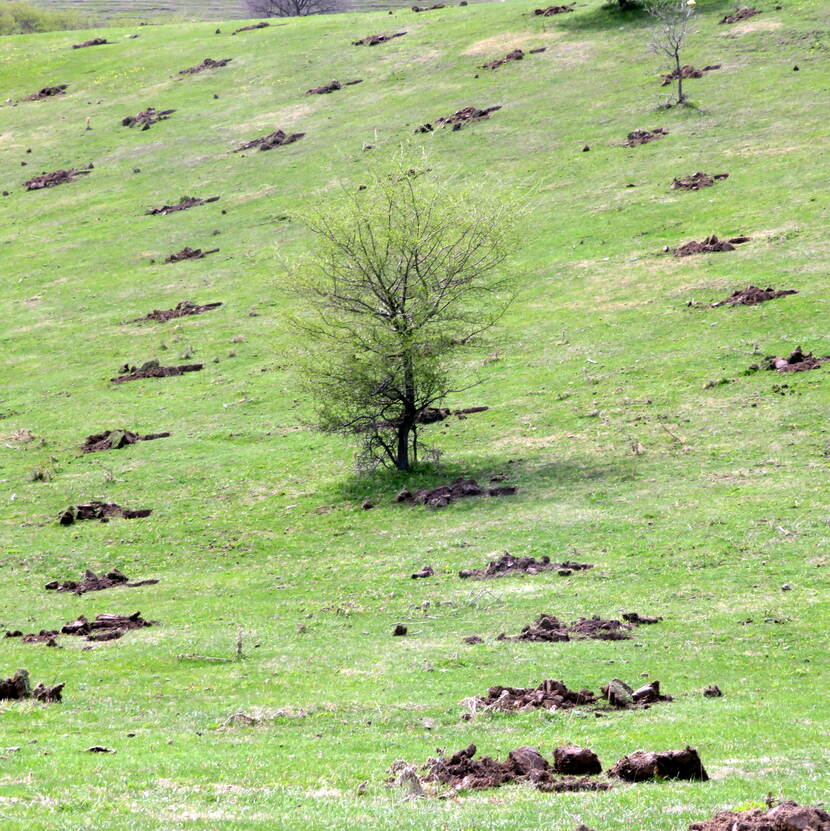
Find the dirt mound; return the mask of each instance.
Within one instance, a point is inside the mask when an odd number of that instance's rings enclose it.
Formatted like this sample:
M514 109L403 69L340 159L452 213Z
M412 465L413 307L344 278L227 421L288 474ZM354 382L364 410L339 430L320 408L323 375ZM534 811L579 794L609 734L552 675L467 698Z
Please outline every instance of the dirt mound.
M143 131L149 129L151 125L163 120L167 120L177 110L173 109L158 111L154 107L150 107L145 110L138 113L134 116L128 116L122 119L121 126L131 127L140 126Z
M56 638L59 633L55 630L41 630L36 634L24 634L18 630L13 631L7 631L4 636L6 638L21 638L23 643L32 644L43 643L47 646L57 648L58 644Z
M511 636L501 633L496 640L505 641L555 642L590 639L607 640L615 640L630 639L633 627L642 623L657 622L660 618L641 618L637 615L633 615L624 622L616 619L604 619L600 617L582 618L571 623L564 623L552 614L541 614L534 623L523 627L519 635Z
M100 591L119 586L136 587L147 585L154 585L158 583L158 579L148 579L136 581L131 581L122 573L115 568L104 575L97 575L90 570L86 570L84 577L79 581L68 581L60 582L56 580L50 582L45 585L44 589L60 592L70 592L79 595L89 592Z
M816 357L811 353L804 353L800 346L787 357L774 357L767 359L766 369L781 372L797 372L813 370L819 367L824 363L830 361L830 356Z
M32 690L28 671L24 669L18 669L13 676L7 679L0 679L0 700L20 700L32 698L45 703L61 702L61 694L65 684L61 683L50 687L40 683Z
M484 64L481 68L495 69L504 64L510 62L523 60L526 54L520 49L515 49L506 55L504 58L495 60Z
M263 21L259 22L259 23L246 26L234 30L231 34L234 35L238 33L248 31L260 29L269 27L270 23Z
M533 11L534 16L554 16L560 14L574 11L574 3L567 5L554 5L544 8L538 8Z
M107 430L87 437L82 447L84 453L96 452L122 448L143 441L154 440L171 436L170 432L165 432L154 434L141 435L125 429L117 429L115 430Z
M561 681L554 679L545 679L535 688L517 688L498 685L489 688L486 695L474 699L476 705L484 708L508 711L527 711L535 709L564 709L593 704L598 700L592 691L585 689L578 691L571 690Z
M91 163L87 169L78 169L74 168L66 169L62 169L36 176L25 182L24 186L28 192L41 189L54 187L61 184L73 181L77 176L89 174L94 167Z
M548 556L544 556L538 560L532 557L515 557L506 551L499 559L491 561L484 569L464 569L458 572L460 578L492 578L521 573L534 575L542 571L555 571L562 576L569 576L575 571L587 570L593 568L593 564L570 561L565 561L561 563L553 563Z
M695 241L691 241L671 251L675 257L682 257L694 255L702 253L722 252L735 250L735 246L746 242L751 239L746 236L741 236L732 238L725 240L720 239L715 235L711 235L701 242Z
M426 11L442 9L445 8L444 4L436 4L431 6L425 7L421 7L416 5L411 7L411 11L418 13Z
M609 776L615 777L630 782L639 782L654 779L674 779L708 781L709 777L704 768L696 749L688 747L683 750L673 750L662 752L650 752L639 750L620 759L609 772Z
M305 136L305 133L299 133L287 134L283 131L278 129L274 132L246 143L238 147L234 152L238 152L254 148L263 151L295 142Z
M216 60L209 58L205 58L200 64L181 70L178 74L183 75L196 74L207 69L212 69L224 67L232 60L231 58Z
M465 107L446 117L439 118L435 122L436 125L442 127L450 127L454 130L459 130L465 125L489 118L490 114L501 109L501 104L484 109L480 109L471 106ZM416 128L415 132L422 133L432 132L434 128L431 123L426 123Z
M109 379L114 383L122 383L141 379L171 377L202 370L204 364L197 364L173 366L161 366L157 360L152 360L145 363L139 368L125 364L118 371L124 374Z
M67 84L61 84L61 85L43 88L37 92L26 96L20 99L20 101L32 101L39 100L64 94L68 86Z
M411 579L424 579L429 577L434 576L434 569L430 566L427 565L418 571L411 574Z
M103 38L95 38L72 46L73 49L77 49L89 47L99 45L104 45L110 42Z
M619 679L613 679L600 688L602 696L612 707L623 709L638 707L646 708L654 703L663 702L668 702L673 700L671 696L660 694L660 682L656 680L642 686L635 690L623 681Z
M624 144L625 147L632 147L648 143L661 138L668 134L668 130L661 128L656 128L652 130L635 130L629 133Z
M516 486L506 486L483 488L473 479L466 479L459 477L450 484L417 491L413 494L407 489L400 491L395 498L395 502L411 502L433 508L442 508L459 498L471 496L478 496L486 494L490 496L500 496L516 494L517 490Z
M722 68L720 64L716 65L709 65L700 70L690 65L684 65L679 70L675 69L670 73L661 75L661 86L666 86L671 84L674 80L681 79L694 79L703 77L704 73Z
M198 249L194 249L186 247L181 250L168 256L164 261L166 264L178 262L190 259L200 259L210 254L218 252L220 249L218 248L206 250Z
M791 801L785 801L766 810L756 809L739 812L723 811L716 814L713 819L689 825L689 831L830 831L830 814L821 808L810 806L801 806Z
M67 623L61 628L61 633L74 636L85 637L87 641L97 642L113 640L121 638L127 631L152 626L158 622L144 620L139 611L128 616L109 614L98 614L94 620L90 621L82 615L75 620Z
M367 36L359 40L352 42L352 45L359 46L375 46L389 41L392 39L406 35L408 32L399 32L387 35L385 34Z
M798 290L776 290L770 286L764 289L751 285L741 290L737 290L725 299L711 304L713 308L728 305L754 305L774 299L790 295L797 294Z
M60 524L66 526L71 525L78 521L91 520L98 520L106 523L111 517L122 517L128 519L147 517L152 513L152 509L146 509L134 510L126 509L115 503L105 503L94 500L88 503L68 507L59 515L58 520Z
M682 178L675 178L670 187L672 189L701 190L701 188L713 186L716 181L728 179L729 173L711 175L701 172L697 172L690 176Z
M734 13L725 16L718 22L721 24L733 24L749 18L753 16L761 13L761 11L757 9L749 7L738 8Z
M346 86L356 85L363 82L362 79L357 79L341 83L337 80L333 80L328 84L306 90L306 95L317 94L327 94L341 89Z
M204 199L187 196L183 196L178 203L171 205L165 205L160 208L151 209L147 211L147 215L165 215L205 204L208 204L219 200L219 196L212 197Z
M174 309L162 310L154 310L144 317L136 319L134 322L149 320L160 322L166 322L173 319L185 316L200 314L219 307L223 305L222 301L200 305L195 304L187 300L178 303Z

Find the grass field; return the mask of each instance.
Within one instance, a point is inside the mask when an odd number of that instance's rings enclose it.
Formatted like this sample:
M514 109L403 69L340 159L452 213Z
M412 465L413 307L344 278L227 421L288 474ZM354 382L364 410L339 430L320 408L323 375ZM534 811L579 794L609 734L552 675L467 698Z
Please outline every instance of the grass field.
M742 374L749 364L798 346L828 355L827 118L821 99L829 83L830 10L818 0L790 0L734 27L716 25L730 3L704 0L685 61L723 66L688 85L695 106L662 111L657 59L646 54L647 20L610 14L593 0L556 19L527 16L533 4L511 0L415 15L408 11L302 19L230 37L234 24L198 24L103 30L0 38L0 83L13 100L48 84L69 83L66 96L2 109L0 369L0 628L30 631L57 627L80 614L141 612L161 624L86 651L82 640L64 636L60 650L0 640L0 678L26 666L35 681L66 682L63 704L0 703L0 828L39 831L186 829L569 829L679 831L719 809L760 805L767 793L812 803L827 798L830 766L828 368L795 375ZM490 405L490 411L432 429L444 463L411 478L419 486L504 472L521 490L513 498L464 500L438 512L392 502L402 476L355 477L349 445L309 429L314 416L293 372L289 264L312 243L291 213L365 182L368 164L391 157L404 142L427 152L432 174L524 201L517 300L485 349L470 356L484 383L450 406ZM516 745L588 744L607 766L634 749L698 748L712 781L621 786L607 793L548 795L523 786L411 802L383 782L394 759L422 763L439 747L451 752L471 742L500 758ZM497 684L535 685L547 676L596 690L613 676L636 683L647 673L676 698L673 703L597 718L585 712L497 714L462 722L459 701ZM497 643L542 613L615 616L630 610L665 617L627 642ZM468 583L455 574L505 551L595 562L588 573ZM159 585L74 596L43 591L45 582L114 567ZM58 526L59 510L95 498L154 511L147 519ZM173 436L116 451L81 455L85 435L118 426ZM415 136L414 127L467 105L504 105L489 120L455 131ZM112 386L119 365L204 361L203 372ZM675 259L661 249L712 234L752 237L734 252ZM752 308L711 308L708 304L752 282L800 293ZM185 299L226 304L208 314L162 325L129 321ZM93 162L93 172L52 190L26 192L21 184L36 173ZM267 153L233 154L236 145L279 128L307 132L305 139ZM120 126L120 119L151 105L177 113L143 133ZM672 178L701 170L731 177L701 192L670 191ZM184 194L221 200L168 217L144 214ZM630 129L667 127L666 138L632 150L620 146ZM478 67L517 46L548 50L491 72ZM204 260L165 265L162 258L184 246L222 249ZM372 49L348 45L364 35L399 29L408 35ZM358 77L365 82L327 96L303 96L309 86ZM234 59L227 67L187 78L176 74L206 57ZM216 729L238 710L265 716L261 726ZM70 45L99 34L113 44L74 51ZM414 582L408 574L429 562L438 575ZM237 624L243 627L244 660L233 661ZM225 662L181 660L184 653L226 658ZM725 691L720 700L701 697L711 682ZM85 753L92 744L115 749L114 756ZM411 634L390 636L401 620Z

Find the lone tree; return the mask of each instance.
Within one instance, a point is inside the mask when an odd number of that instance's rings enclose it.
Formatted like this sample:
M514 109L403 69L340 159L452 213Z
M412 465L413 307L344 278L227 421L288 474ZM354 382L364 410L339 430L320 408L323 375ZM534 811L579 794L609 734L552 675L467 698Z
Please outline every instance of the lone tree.
M245 5L254 17L282 17L303 16L336 12L344 8L342 0L245 0Z
M683 104L686 99L683 89L682 64L680 55L687 36L691 31L692 20L696 12L696 0L648 0L646 7L650 15L655 18L656 23L649 46L653 52L664 55L672 61L673 67L672 75L677 79L677 104Z
M472 387L476 382L461 368L461 352L500 318L512 298L511 280L499 270L512 248L511 208L482 198L470 199L449 185L437 183L427 170L417 171L403 164L376 176L369 186L303 219L314 235L313 252L295 274L293 289L301 295L304 309L295 321L308 344L300 364L306 389L317 405L318 429L359 439L358 467L367 471L380 464L408 472L418 460L420 428L445 416L434 409L450 394Z

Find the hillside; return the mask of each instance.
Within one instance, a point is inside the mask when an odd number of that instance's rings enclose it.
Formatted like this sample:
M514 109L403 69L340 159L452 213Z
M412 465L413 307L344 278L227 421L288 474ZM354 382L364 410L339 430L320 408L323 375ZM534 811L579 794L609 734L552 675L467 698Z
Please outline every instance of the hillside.
M828 355L827 172L830 10L818 0L788 0L734 26L717 23L732 4L704 0L684 61L722 67L687 83L694 107L661 109L660 62L646 51L648 19L611 13L593 0L557 17L534 17L531 3L510 0L415 14L408 10L295 19L231 36L237 22L188 24L0 38L0 83L12 103L48 85L68 84L65 95L2 106L1 132L0 493L1 630L50 631L82 615L141 613L159 624L102 644L60 635L59 648L0 639L0 680L25 666L35 682L65 683L62 704L0 701L0 814L3 829L396 829L565 829L680 831L720 809L760 806L767 794L811 804L826 798L828 762L828 490L830 367L787 374L746 368L796 348ZM510 266L519 276L519 296L484 350L470 353L484 383L448 405L491 409L432 427L442 466L413 476L355 476L349 444L311 429L314 408L301 396L292 358L290 263L313 243L294 213L366 183L368 166L392 157L403 143L425 153L429 175L481 186L523 203L522 243ZM395 759L421 765L441 747L451 753L471 743L498 759L517 746L589 745L607 767L634 749L698 748L711 781L618 785L608 792L545 794L525 784L410 802L384 782ZM596 717L589 709L482 714L466 722L459 702L494 685L535 686L546 677L595 691L616 676L635 686L657 678L673 702ZM626 641L500 642L545 612L566 620L631 612L664 617ZM498 473L520 490L512 497L462 499L440 511L392 501L400 486L432 487L464 474L486 484ZM583 572L462 581L457 570L480 567L504 552L595 564ZM82 594L44 591L45 583L113 570L158 584ZM153 512L149 517L58 525L61 510L95 499ZM114 428L172 436L106 452L81 453L85 436ZM181 377L112 384L121 364L205 364ZM415 127L469 105L502 109L462 130L415 134ZM711 235L751 238L731 251L678 258L663 250ZM799 292L755 306L710 306L748 284ZM39 173L93 163L94 169L59 187L26 192L22 184ZM165 323L135 320L185 300L222 307ZM278 128L306 136L269 152L232 151ZM671 182L699 171L730 177L700 191L671 190ZM145 131L120 124L148 106L176 111ZM146 214L184 195L219 200L170 215ZM628 132L660 126L669 134L639 147L623 147ZM491 71L480 66L516 48L545 50ZM220 250L202 259L166 264L163 259L185 247ZM408 32L375 48L350 45L366 34ZM333 79L363 81L325 96L303 93ZM177 74L208 57L232 62L194 75ZM91 37L106 37L110 45L71 49ZM436 576L412 581L410 574L428 563ZM227 720L240 711L260 721L252 726ZM244 658L234 660L239 625ZM701 696L714 683L724 697Z

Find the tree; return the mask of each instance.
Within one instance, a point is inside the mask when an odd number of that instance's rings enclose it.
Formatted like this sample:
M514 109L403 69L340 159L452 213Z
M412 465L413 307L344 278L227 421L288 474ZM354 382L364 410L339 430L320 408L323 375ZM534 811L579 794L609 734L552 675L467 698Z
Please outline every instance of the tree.
M319 430L353 436L363 446L357 460L366 470L381 464L407 472L418 461L420 428L442 416L435 409L449 395L475 385L460 369L459 354L500 318L512 298L511 280L499 270L512 248L511 205L461 194L457 188L437 182L428 169L417 171L404 162L374 176L370 185L303 219L314 236L313 251L293 275L292 287L305 303L295 322L307 343L300 365L306 389L316 403Z
M696 0L648 0L647 9L657 22L653 32L650 47L653 52L664 55L673 62L673 75L677 82L677 103L682 104L686 99L683 89L682 67L680 55L687 36L691 31L691 23L696 11Z
M335 12L341 9L339 0L245 0L245 4L253 17L284 17L303 16Z

